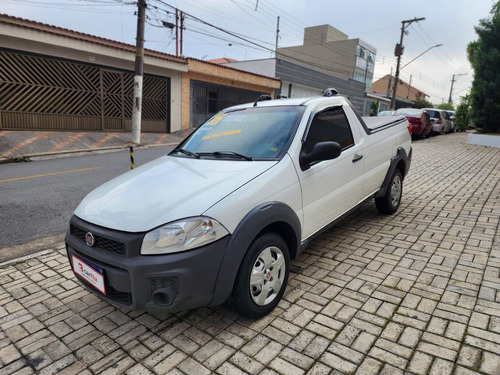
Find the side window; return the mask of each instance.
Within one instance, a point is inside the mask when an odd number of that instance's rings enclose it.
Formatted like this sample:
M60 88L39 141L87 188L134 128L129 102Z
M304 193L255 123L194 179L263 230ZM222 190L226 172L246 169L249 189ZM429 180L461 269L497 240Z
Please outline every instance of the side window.
M341 106L336 107L327 109L316 114L312 121L305 142L306 152L310 152L316 143L327 141L333 141L339 143L343 150L354 145L354 141L348 120Z

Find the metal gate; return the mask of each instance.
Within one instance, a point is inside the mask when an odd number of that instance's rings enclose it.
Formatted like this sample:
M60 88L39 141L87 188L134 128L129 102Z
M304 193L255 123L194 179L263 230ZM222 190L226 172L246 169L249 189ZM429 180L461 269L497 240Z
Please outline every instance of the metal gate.
M123 99L124 95L123 84L123 73L114 71L102 70L102 116L103 130L108 131L124 130L124 116Z
M191 103L190 112L190 127L197 126L216 113L225 108L235 105L255 101L262 93L257 91L221 85L195 80L191 80L190 85L190 99Z
M133 73L56 59L19 53L0 49L0 129L19 130L105 131L126 131L131 129L133 90ZM170 111L169 104L170 78L144 75L142 117L142 132L166 132L170 131L169 116Z

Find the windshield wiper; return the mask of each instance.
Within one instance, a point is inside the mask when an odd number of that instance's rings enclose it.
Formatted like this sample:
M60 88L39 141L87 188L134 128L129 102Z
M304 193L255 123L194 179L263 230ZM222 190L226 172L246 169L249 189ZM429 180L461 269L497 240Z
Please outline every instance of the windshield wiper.
M182 148L175 148L171 153L179 152L184 154L188 156L195 157L195 158L200 159L200 155L196 153L186 149Z
M216 152L207 153L203 153L201 154L213 155L217 157L231 156L235 156L249 161L254 161L254 159L250 156L245 155L237 152L231 151L214 151Z

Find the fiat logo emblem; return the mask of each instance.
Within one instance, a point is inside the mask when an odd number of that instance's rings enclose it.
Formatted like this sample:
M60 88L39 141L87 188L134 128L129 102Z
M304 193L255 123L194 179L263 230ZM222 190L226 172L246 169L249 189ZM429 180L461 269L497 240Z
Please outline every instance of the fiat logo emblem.
M90 247L92 247L94 245L95 241L94 235L90 232L87 232L85 238L86 240L86 244Z

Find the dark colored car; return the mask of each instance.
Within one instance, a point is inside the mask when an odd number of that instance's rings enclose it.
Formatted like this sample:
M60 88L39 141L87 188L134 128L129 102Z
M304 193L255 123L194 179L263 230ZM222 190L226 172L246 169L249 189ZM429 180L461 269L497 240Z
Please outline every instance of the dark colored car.
M410 108L399 108L395 113L395 115L405 116L408 120L411 126L412 130L412 138L418 138L428 136L432 132L433 126L429 115L426 111L422 109Z

